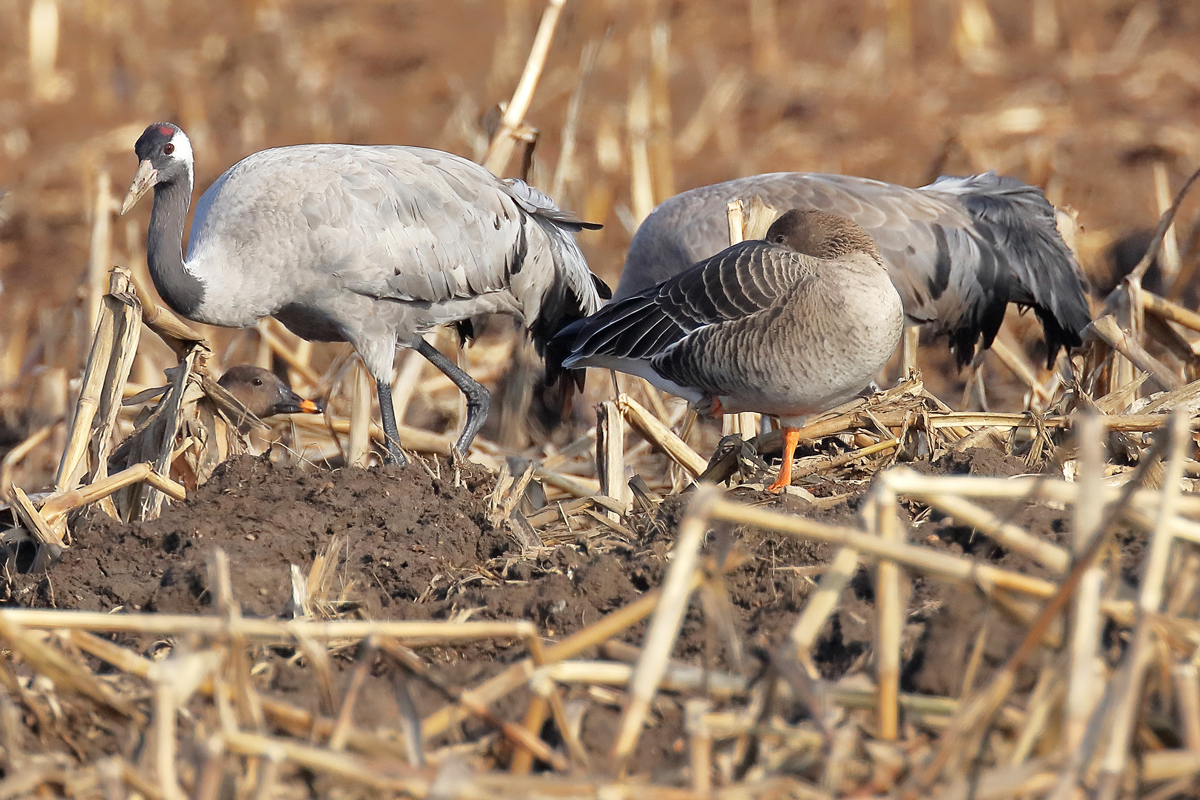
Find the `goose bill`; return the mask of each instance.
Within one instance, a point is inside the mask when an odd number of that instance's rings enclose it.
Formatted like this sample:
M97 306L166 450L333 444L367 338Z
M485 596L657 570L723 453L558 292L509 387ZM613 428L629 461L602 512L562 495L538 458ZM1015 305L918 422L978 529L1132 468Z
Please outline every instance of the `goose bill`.
M132 209L144 194L157 183L158 179L157 171L149 160L144 160L139 163L137 171L122 204L121 215L125 214Z
M309 414L318 414L323 413L322 407L317 403L311 400L304 399L295 395L280 400L271 410L271 415L300 413Z
M324 412L321 405L311 400L304 399L299 402L299 409L301 413L312 414L319 414Z

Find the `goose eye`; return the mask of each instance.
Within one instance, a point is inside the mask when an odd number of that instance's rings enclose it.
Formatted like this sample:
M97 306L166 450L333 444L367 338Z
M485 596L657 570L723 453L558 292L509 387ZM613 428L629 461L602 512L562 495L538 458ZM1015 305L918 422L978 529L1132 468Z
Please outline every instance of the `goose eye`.
M264 383L263 382L261 378L257 378L253 379L253 385L256 386L260 386Z
M784 243L785 239L786 238L782 235L777 235L774 239L775 242L780 244Z
M167 143L163 148L163 152L167 155L171 155L174 151L175 147L173 143Z

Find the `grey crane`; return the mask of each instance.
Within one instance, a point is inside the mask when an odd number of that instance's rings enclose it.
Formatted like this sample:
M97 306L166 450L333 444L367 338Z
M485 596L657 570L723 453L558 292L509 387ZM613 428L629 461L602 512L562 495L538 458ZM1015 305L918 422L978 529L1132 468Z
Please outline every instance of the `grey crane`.
M612 302L592 316L566 326L554 341L554 352L566 352L562 365L605 367L635 374L695 404L699 411L714 414L754 411L780 416L784 435L784 454L778 478L768 489L778 491L790 483L792 458L805 417L843 402L862 390L885 365L900 339L905 317L900 298L869 235L856 223L837 215L805 209L787 211L772 224L764 239L738 243L651 288Z
M829 174L780 172L751 176L689 190L666 200L645 219L633 237L615 298L626 298L679 273L728 245L727 203L740 199L747 203L756 198L780 212L793 208L807 208L842 215L860 224L875 241L911 324L927 324L946 336L960 366L970 363L978 345L990 348L1009 302L1033 308L1043 327L1050 365L1060 348L1081 345L1080 333L1090 321L1084 281L1073 257L1056 229L1054 210L1040 190L1010 177L987 173L964 177L943 177L928 186L913 189L864 178Z
M590 272L573 234L591 226L558 209L550 198L518 179L502 180L478 164L442 151L406 146L300 145L259 151L232 166L203 193L196 206L186 260L180 243L193 188L193 152L189 139L177 125L156 122L145 129L133 148L140 163L121 210L126 214L151 187L155 193L147 241L148 266L157 291L171 308L190 320L226 327L244 327L272 315L300 337L315 341L349 341L376 381L389 461L403 463L389 383L396 346L413 348L449 377L467 397L467 418L455 450L463 455L486 418L490 402L487 391L421 337L436 324L469 322L475 316L499 311L521 318L539 350L560 327L597 309L608 288Z

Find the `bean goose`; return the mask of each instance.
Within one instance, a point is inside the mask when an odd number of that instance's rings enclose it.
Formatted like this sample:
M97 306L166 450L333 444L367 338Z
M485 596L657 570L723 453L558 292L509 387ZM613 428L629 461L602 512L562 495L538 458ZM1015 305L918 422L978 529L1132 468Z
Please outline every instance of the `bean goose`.
M273 372L259 367L248 365L237 365L226 370L217 383L237 398L256 418L263 419L280 414L303 413L321 413L321 408L316 402L300 397Z
M221 326L244 327L272 315L305 340L351 342L376 381L389 461L404 464L391 398L390 383L395 347L413 347L453 381L467 397L467 419L455 450L463 455L488 414L489 396L485 389L421 337L432 327L498 311L521 318L539 349L563 324L597 310L606 287L591 274L572 234L589 226L557 208L550 198L521 181L499 179L483 167L449 153L415 147L320 144L277 148L254 153L227 170L198 200L186 260L180 245L193 185L193 151L188 137L173 123L150 124L134 146L140 165L121 209L124 214L152 187L154 200L147 242L148 265L156 288L168 305L188 319Z
M899 341L903 325L903 308L872 239L860 226L845 217L809 210L789 210L772 224L764 239L738 243L651 288L612 302L592 316L566 327L554 343L571 349L563 363L565 367L604 367L634 374L697 405L699 411L714 414L752 411L780 416L784 434L784 454L778 478L769 488L775 492L790 484L792 460L804 418L850 399L867 385L888 360Z
M773 209L808 208L842 215L860 224L875 241L911 324L927 324L946 336L960 366L970 363L978 346L990 347L1010 302L1033 309L1043 326L1050 365L1061 347L1079 346L1081 330L1090 322L1084 283L1073 257L1056 229L1054 210L1040 190L1009 177L988 173L964 177L943 177L919 190L852 176L808 173L771 173L737 179L684 192L663 202L645 219L632 240L615 298L625 298L658 284L724 248L728 244L727 203L739 199L749 203L757 198Z

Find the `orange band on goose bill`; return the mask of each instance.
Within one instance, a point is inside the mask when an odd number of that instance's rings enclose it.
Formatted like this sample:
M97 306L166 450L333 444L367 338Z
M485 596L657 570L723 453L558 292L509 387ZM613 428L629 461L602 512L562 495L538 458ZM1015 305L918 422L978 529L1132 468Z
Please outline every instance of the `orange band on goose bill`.
M299 405L300 411L303 413L314 414L318 414L322 413L322 410L318 404L311 400L304 399Z

